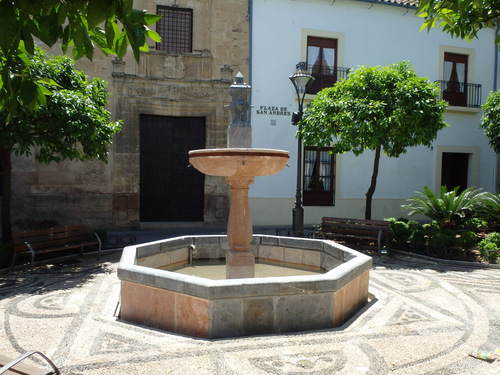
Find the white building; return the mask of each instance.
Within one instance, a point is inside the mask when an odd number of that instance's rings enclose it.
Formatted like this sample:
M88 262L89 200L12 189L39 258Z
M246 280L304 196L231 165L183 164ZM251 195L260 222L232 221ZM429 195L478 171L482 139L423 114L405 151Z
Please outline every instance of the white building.
M291 124L291 115L298 107L295 91L288 77L293 73L298 62L307 61L309 65L319 64L326 68L325 73L315 74L318 82L324 80L324 85L330 85L343 74L345 68L355 68L361 65L387 65L404 60L411 62L419 76L425 76L431 81L443 81L444 96L450 103L444 119L450 126L439 133L431 148L423 147L409 148L407 153L398 158L381 157L376 191L373 197L372 219L406 216L399 207L425 185L437 192L442 184L480 187L488 191L496 191L496 156L479 126L482 112L480 108L490 91L497 89L496 75L498 68L496 61L498 50L494 43L495 30L482 30L471 43L450 36L438 29L420 31L423 19L416 15L416 1L402 0L373 1L363 0L253 0L251 4L251 75L245 79L252 87L252 119L253 147L290 150L289 167L275 176L257 177L250 191L250 203L254 225L290 225L294 205L297 176L297 141L294 128ZM331 174L330 178L323 176L323 192L310 191L307 175L303 180L305 224L319 224L322 216L351 217L364 218L365 195L370 183L374 153L368 150L358 158L351 153L333 156L331 170L322 166L321 173ZM308 151L302 173L311 175L318 153ZM306 95L306 101L313 99L315 95ZM329 159L328 153L323 153L322 159Z

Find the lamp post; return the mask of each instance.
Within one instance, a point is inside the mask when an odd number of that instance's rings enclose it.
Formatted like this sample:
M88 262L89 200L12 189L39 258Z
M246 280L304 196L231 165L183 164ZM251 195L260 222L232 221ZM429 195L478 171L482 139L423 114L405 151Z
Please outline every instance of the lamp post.
M292 225L293 235L296 236L303 237L304 233L304 210L302 204L302 138L299 134L298 138L297 169L297 180L295 202L295 206L292 210ZM298 103L298 112L293 112L292 117L292 125L297 126L302 118L303 104L306 93L314 79L308 72L306 62L299 62L296 66L296 72L289 77L296 91Z

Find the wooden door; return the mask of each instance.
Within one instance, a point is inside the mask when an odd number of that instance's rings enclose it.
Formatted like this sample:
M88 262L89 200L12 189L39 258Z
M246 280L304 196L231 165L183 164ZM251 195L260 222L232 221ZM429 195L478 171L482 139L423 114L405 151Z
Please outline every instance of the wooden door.
M140 222L194 221L203 221L204 201L204 175L189 165L188 156L188 151L195 149L205 148L205 118L197 117L178 117L147 115L141 115L140 122Z

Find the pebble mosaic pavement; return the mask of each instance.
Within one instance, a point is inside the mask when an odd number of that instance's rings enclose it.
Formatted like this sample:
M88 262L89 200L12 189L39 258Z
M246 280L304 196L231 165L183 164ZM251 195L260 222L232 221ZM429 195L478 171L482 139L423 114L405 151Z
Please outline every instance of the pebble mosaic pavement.
M500 348L500 268L475 268L399 255L375 256L370 278L370 289L373 299L356 317L340 328L310 332L216 340L194 339L122 322L115 317L120 285L116 273L120 254L105 256L102 265L90 259L57 265L36 267L32 275L24 270L0 274L0 353L12 357L28 350L38 350L47 354L65 374L215 374L230 375L253 374L500 374L500 361L489 363L469 356L470 351L493 351Z

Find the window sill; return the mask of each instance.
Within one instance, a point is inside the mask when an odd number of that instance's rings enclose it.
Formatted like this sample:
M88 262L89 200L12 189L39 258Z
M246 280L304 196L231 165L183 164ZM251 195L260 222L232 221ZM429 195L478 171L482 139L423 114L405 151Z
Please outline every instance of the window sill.
M459 106L451 106L451 105L447 107L446 111L452 112L471 113L471 114L475 113L479 113L483 110L480 108L465 107Z

